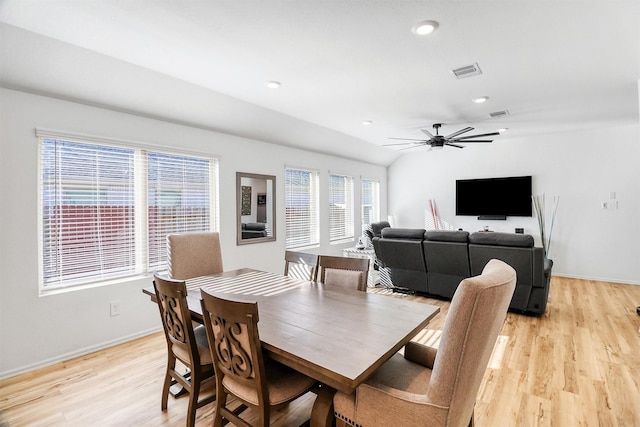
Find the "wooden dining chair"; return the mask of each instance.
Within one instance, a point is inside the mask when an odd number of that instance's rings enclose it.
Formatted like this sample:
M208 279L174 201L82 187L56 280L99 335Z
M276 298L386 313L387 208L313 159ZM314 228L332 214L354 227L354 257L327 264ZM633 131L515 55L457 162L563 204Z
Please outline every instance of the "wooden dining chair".
M259 426L270 426L270 413L271 409L283 406L316 388L316 381L286 366L272 360L263 354L258 329L258 306L256 302L243 302L219 298L202 290L202 310L206 329L210 344L210 349L216 373L217 391L216 409L214 415L214 427L220 427L224 419L238 426L252 426L246 420L240 417L242 411L248 407L258 410ZM233 410L227 407L227 398L230 394L242 402L242 406Z
M189 233L175 233L167 235L167 259L169 275L172 279L185 280L195 277L219 273L223 271L223 266L219 235L219 232L191 232Z
M323 284L340 286L360 290L366 292L370 260L367 258L359 258L341 257L320 255L318 261L318 266L314 280Z
M485 267L481 275L462 280L454 295L449 308L438 349L412 342L405 346L404 356L397 353L351 394L339 392L334 396L334 411L336 418L336 427L353 426L401 425L410 426L424 425L445 427L460 427L473 426L473 414L476 397L515 288L516 272L512 267L494 258Z
M287 276L294 277L306 280L313 281L315 276L318 262L318 255L304 252L286 250L285 255L285 260L284 275Z
M213 363L210 352L205 327L201 325L194 329L186 298L187 293L185 282L163 278L154 273L154 287L168 349L168 358L162 392L161 407L163 411L167 409L168 397L171 386L178 383L189 393L189 403L187 412L186 423L188 427L194 426L197 408L212 402L215 398L215 383ZM188 376L179 372L176 368L176 361L180 361L190 372ZM200 399L200 391L210 391L207 395Z

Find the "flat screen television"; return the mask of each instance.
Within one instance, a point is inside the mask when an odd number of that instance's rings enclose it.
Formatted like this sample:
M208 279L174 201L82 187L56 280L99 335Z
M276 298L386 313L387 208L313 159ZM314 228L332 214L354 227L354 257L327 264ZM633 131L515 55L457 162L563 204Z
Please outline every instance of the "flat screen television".
M478 216L482 219L505 219L509 216L528 217L532 216L532 176L519 176L515 177L492 178L456 180L456 215Z

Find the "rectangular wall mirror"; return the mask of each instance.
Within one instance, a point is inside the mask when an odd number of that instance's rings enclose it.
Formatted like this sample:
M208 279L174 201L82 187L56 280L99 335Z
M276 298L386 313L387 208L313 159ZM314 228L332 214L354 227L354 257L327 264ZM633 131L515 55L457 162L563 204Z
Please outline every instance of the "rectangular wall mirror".
M236 172L237 219L237 244L241 245L276 240L276 234L275 219L276 215L275 204L276 177L271 175L265 175L240 172Z

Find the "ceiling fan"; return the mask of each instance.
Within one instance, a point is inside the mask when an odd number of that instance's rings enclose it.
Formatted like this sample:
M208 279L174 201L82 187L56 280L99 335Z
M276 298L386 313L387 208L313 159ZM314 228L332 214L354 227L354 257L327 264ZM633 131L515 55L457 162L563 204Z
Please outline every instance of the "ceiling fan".
M437 123L432 125L435 130L435 135L425 129L420 130L430 138L425 140L404 138L395 138L391 137L388 139L411 141L409 142L389 144L385 144L382 146L410 145L408 147L400 149L402 150L427 145L431 147L430 149L442 149L445 145L460 148L465 148L459 143L491 143L493 139L473 139L484 137L498 135L501 133L495 132L473 135L459 136L474 129L473 127L467 127L445 136L439 135L438 131L442 124Z

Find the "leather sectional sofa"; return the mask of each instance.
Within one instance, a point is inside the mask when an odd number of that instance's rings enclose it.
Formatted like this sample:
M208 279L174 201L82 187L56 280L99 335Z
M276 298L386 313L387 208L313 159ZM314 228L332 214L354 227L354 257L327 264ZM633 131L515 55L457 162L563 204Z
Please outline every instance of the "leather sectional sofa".
M539 316L545 312L546 308L553 261L545 258L542 247L535 247L533 237L529 235L493 232L440 231L427 231L420 229L390 228L383 229L380 236L373 237L372 241L379 263L390 270L391 279L394 287L419 294L447 299L451 299L462 279L480 274L487 262L494 257L509 264L516 270L517 276L516 288L509 307L510 311Z

